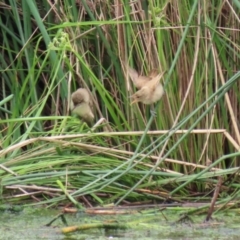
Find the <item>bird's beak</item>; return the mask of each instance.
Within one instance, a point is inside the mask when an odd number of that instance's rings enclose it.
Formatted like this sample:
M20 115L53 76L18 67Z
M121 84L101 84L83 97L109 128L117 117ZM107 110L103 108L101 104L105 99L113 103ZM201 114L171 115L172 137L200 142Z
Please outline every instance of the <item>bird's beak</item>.
M138 102L138 99L136 98L129 104L131 105Z

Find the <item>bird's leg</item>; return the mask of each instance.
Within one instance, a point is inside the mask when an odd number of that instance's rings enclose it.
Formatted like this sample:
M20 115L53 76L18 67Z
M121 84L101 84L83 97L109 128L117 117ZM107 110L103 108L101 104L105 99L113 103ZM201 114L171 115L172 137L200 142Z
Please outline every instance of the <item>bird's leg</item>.
M154 105L152 104L151 103L150 112L153 117L156 117L157 116L156 112L154 108Z

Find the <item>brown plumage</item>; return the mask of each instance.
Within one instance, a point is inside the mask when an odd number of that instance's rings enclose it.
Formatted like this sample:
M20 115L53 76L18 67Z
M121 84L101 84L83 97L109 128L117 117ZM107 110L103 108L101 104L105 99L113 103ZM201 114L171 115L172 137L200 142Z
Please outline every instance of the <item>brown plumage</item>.
M132 96L133 102L132 100L131 104L138 102L141 102L145 104L151 104L159 100L160 100L164 93L164 90L162 85L160 82L160 80L163 75L163 73L159 74L155 71L153 71L148 75L150 76L142 76L138 74L136 70L135 70L130 67L128 67L129 74L132 81L136 88L140 89L134 94Z
M87 89L83 88L79 88L74 92L72 93L71 98L71 112L79 116L81 119L89 124L92 124L94 118L93 109L93 105L91 96Z

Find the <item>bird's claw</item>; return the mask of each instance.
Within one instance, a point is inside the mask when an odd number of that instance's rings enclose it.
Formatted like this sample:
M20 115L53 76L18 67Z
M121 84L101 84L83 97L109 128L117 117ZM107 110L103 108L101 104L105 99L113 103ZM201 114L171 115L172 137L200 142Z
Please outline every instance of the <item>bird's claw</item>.
M150 110L151 115L154 117L158 116L157 115L156 111L154 110Z

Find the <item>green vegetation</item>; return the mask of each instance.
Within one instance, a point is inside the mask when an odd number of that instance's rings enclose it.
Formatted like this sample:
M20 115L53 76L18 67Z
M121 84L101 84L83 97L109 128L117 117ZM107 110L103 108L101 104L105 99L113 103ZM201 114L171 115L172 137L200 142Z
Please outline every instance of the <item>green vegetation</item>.
M120 204L126 201L136 202L157 201L191 201L210 202L217 184L221 181L221 187L217 200L224 206L236 207L240 189L239 167L240 163L239 99L240 33L240 7L238 1L185 1L80 1L66 0L50 5L50 1L21 1L9 0L0 2L1 49L0 82L0 163L1 203L22 204L45 204L49 206L64 204L70 201L79 207L94 205ZM165 96L155 105L156 116L151 115L149 106L140 104L130 105L130 96L136 91L130 80L125 67L126 63L146 75L154 68L161 72L166 71L164 79ZM89 88L94 97L96 121L105 118L92 129L69 114L70 93L79 87Z

